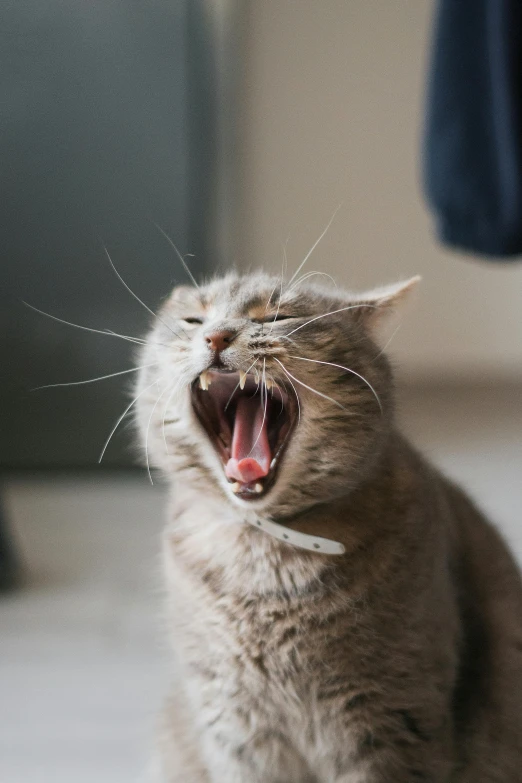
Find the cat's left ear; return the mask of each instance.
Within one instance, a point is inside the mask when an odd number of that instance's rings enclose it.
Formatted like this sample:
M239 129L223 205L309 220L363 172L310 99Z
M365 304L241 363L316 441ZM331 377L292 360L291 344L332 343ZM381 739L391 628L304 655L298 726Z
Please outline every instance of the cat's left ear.
M394 315L400 312L421 279L419 275L408 280L395 284L378 288L356 297L354 304L358 307L354 312L356 319L363 323L365 327L371 331L375 337L379 337Z

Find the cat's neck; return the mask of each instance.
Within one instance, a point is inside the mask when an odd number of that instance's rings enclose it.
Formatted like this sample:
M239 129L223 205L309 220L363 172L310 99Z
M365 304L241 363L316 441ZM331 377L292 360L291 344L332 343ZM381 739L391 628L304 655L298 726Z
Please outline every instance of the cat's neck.
M342 557L309 553L277 540L251 524L253 519L267 520L271 516L234 507L215 489L202 493L201 487L188 484L176 487L172 493L171 512L166 537L167 554L182 566L202 575L212 573L226 589L254 592L299 591L309 589L310 583L325 583L325 575L339 569L346 570L346 562L350 560L350 571L356 559L358 571L365 566L363 561L376 555L377 550L385 549L387 540L398 540L403 534L409 506L414 502L421 463L416 454L399 435L393 435L371 474L354 489L345 495L275 520L293 530L342 542L347 552Z

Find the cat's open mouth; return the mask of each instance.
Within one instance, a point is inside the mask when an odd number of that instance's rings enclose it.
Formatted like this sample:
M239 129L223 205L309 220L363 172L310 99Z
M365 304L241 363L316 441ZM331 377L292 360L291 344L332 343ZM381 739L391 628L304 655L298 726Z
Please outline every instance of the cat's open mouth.
M277 385L262 382L260 377L253 374L208 370L199 376L192 384L192 403L197 416L223 463L225 474L235 494L245 500L259 499L274 483L279 465L291 435L297 416L296 400Z

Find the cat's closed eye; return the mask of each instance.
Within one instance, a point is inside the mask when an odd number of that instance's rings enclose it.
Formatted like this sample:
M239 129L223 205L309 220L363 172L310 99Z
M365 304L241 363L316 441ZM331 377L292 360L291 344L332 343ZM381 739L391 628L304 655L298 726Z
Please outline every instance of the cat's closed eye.
M202 325L204 321L204 319L200 317L188 317L180 319L183 320L186 324L193 325Z

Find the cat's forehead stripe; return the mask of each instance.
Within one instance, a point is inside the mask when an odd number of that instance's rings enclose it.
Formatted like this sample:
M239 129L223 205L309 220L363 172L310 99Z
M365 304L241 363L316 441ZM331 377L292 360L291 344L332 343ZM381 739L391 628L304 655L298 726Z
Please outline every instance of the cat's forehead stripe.
M237 317L262 318L273 312L276 307L286 307L291 309L292 314L308 314L317 311L317 302L306 292L281 290L280 280L267 278L259 281L256 287L252 282L245 284L238 281L230 286L219 286L212 284L212 290L201 292L200 303L209 315L216 314L225 307L228 315L233 314Z

